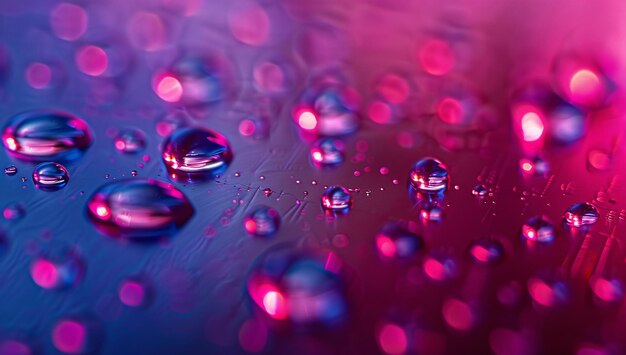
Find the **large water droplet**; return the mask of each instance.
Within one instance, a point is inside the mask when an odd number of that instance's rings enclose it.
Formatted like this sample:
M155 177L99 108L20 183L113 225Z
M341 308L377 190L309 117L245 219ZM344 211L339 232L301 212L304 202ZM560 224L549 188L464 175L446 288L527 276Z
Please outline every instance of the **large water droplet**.
M92 136L86 122L67 113L50 111L31 111L14 116L3 129L2 138L3 144L10 154L20 159L35 161L65 161L77 158L90 146Z
M358 128L359 122L359 117L357 113L358 99L352 90L335 81L325 81L308 89L302 96L299 102L293 110L293 118L304 133L316 133L323 136L335 136L347 134L354 132Z
M267 237L273 235L277 232L280 225L280 216L277 210L273 208L265 206L260 206L249 213L244 220L244 227L249 234L252 235L262 237Z
M530 218L526 222L522 227L521 234L522 237L530 241L535 241L543 243L547 243L553 241L555 234L555 229L554 225L550 222L543 216L535 216Z
M250 274L247 285L247 289L251 298L263 313L274 319L304 325L321 325L337 323L345 317L347 310L347 303L345 298L344 281L342 275L342 264L339 258L331 252L323 253L297 252L292 247L283 246L273 249L261 256Z
M144 150L146 145L145 137L142 131L135 129L128 129L120 132L116 137L114 141L115 148L122 153L130 154L134 154L140 152Z
M333 138L322 138L314 143L310 152L313 164L320 167L324 167L335 166L343 162L345 151L345 145L341 140Z
M424 246L423 239L416 233L410 230L406 224L401 222L393 221L385 224L378 233L375 238L377 248L379 252L383 257L394 258L410 258L415 256Z
M448 182L448 170L442 162L434 158L424 158L416 163L411 169L409 173L409 185L416 190L416 192L430 193L439 192L443 192L447 188Z
M56 191L66 186L69 181L69 173L63 165L53 162L45 162L36 166L32 175L35 186L41 190L48 191Z
M575 203L567 209L564 215L564 220L569 226L576 227L581 227L591 225L596 223L599 218L599 214L597 209L592 204L588 203Z
M76 250L69 248L57 248L36 258L30 265L30 273L33 280L37 285L45 289L60 289L73 287L80 283L83 277L85 268L82 259Z
M184 128L176 131L166 139L163 145L162 158L170 175L177 180L201 180L211 178L225 170L233 159L233 154L229 144L226 138L218 133L211 130L200 128Z
M345 187L339 186L329 186L325 191L322 197L322 206L324 210L328 213L335 214L343 214L348 213L352 205L352 197L349 191Z
M184 226L194 213L194 209L184 194L169 184L153 180L141 180L132 179L104 185L95 192L90 199L87 206L87 213L100 231L106 235L139 239L171 235L179 228Z

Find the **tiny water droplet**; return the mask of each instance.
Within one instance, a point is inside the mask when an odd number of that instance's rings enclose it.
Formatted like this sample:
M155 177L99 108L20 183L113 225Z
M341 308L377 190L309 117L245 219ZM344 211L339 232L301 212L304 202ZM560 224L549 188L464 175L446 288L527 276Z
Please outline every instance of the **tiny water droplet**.
M414 188L417 192L429 193L446 191L445 190L448 184L448 172L446 167L438 160L434 158L424 158L416 163L411 169L409 173L409 180L410 186Z
M333 214L344 214L348 212L352 206L352 197L349 191L345 187L339 186L329 186L325 191L322 197L322 206L324 210L328 213Z
M568 225L576 228L590 225L594 224L598 221L599 217L599 213L595 206L589 203L575 203L567 209L565 213L563 218Z
M235 172L234 175L235 177L239 177L242 175L238 172Z
M270 197L273 193L273 191L269 188L265 188L263 191L263 192L266 197Z
M15 175L18 171L17 167L13 165L11 166L9 166L4 169L4 173L9 176L11 176Z
M132 170L131 173L132 176L137 176L138 174L137 170Z
M265 206L259 206L249 213L244 219L244 227L250 235L261 237L268 237L273 235L278 231L280 224L280 216L277 210L273 208Z
M53 162L46 162L40 164L35 167L32 177L36 187L44 191L56 191L66 186L69 181L69 173L63 165Z
M480 184L478 185L477 185L472 189L472 193L474 196L483 197L487 195L488 191L488 190L484 185Z
M145 136L143 132L137 129L127 129L122 131L115 137L114 144L115 147L119 152L127 154L135 154L140 152L144 150L146 145Z
M87 213L99 231L104 234L116 237L124 237L138 239L166 236L172 234L187 223L194 213L194 209L184 194L169 184L153 180L134 179L110 183L101 187L91 196L87 205Z
M2 140L5 147L10 154L20 159L32 161L48 161L52 160L63 161L73 160L77 158L90 146L92 138L89 127L85 121L66 113L49 111L30 111L15 116L9 120L2 133Z
M555 234L555 229L554 225L550 222L543 216L535 216L530 218L526 222L522 227L521 234L522 237L530 241L536 241L542 243L548 243L554 240Z
M211 130L200 128L183 128L176 131L166 139L163 145L162 158L171 176L177 180L200 180L215 177L226 169L232 160L233 154L229 144L226 138L218 133Z

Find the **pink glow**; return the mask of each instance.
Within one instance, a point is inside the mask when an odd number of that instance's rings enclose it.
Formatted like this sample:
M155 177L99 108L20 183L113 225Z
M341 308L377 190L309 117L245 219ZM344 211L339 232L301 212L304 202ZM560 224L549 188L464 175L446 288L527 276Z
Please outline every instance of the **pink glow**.
M124 281L121 286L118 293L120 301L125 305L131 307L136 307L140 306L144 304L146 294L144 286L140 282L134 281Z
M50 84L52 79L52 72L49 66L45 64L36 62L28 66L25 73L26 80L30 86L36 89L43 89L47 88Z
M270 92L278 92L283 90L284 84L284 74L282 69L277 64L269 62L263 62L255 67L253 72L253 76L255 80L256 84L260 89Z
M544 282L540 280L536 279L531 279L528 283L528 290L530 294L534 301L543 306L548 307L554 305L554 293L551 287Z
M183 95L183 88L181 83L178 79L173 76L169 75L164 75L157 79L157 81L154 90L159 97L163 100L171 103L180 101Z
M140 11L133 15L128 24L128 31L129 39L135 47L148 51L156 51L163 48L165 46L167 38L167 30L160 16L152 12Z
M379 251L382 255L387 257L391 257L395 256L396 252L396 246L394 242L389 238L385 236L381 235L376 236L376 244Z
M57 267L51 262L47 260L43 259L39 259L34 262L31 267L31 276L34 282L39 286L45 289L49 289L53 288L57 286L59 282L59 273Z
M542 137L544 130L544 125L542 120L538 113L531 111L524 114L521 119L521 125L523 133L523 139L527 142L533 142L538 140Z
M449 326L457 330L462 331L466 331L470 329L473 325L475 321L473 312L467 303L454 299L450 299L445 301L443 307L443 316Z
M379 332L378 337L378 342L380 346L384 353L389 354L402 354L406 352L408 343L406 332L402 328L397 325L391 323L387 323L382 326Z
M80 48L76 55L76 63L80 71L87 75L94 76L99 76L105 73L108 67L108 57L105 51L100 47L92 45L88 45Z
M318 123L315 114L309 111L302 111L298 116L298 123L301 128L307 130L311 130L315 129Z
M520 167L523 172L527 174L533 174L535 170L535 168L534 164L530 161L526 159L521 159L520 162Z
M429 74L439 76L449 73L455 65L455 59L453 50L447 42L439 39L430 39L424 43L418 52L418 60L423 69Z
M281 293L277 291L268 291L263 298L263 306L266 312L271 316L276 319L282 319L286 318L286 312L284 308L285 306L285 301Z
M385 124L391 121L393 116L392 111L388 104L381 101L374 101L369 104L367 109L368 115L371 120L377 123L381 124Z
M445 268L443 264L437 260L432 258L428 258L424 263L424 271L431 279L439 281L446 279L446 272Z
M591 106L602 103L605 95L606 94L604 84L603 82L597 74L591 70L587 69L581 69L574 73L569 80L568 87L567 87L569 96L572 101L578 103Z
M398 104L405 102L408 98L410 93L410 87L408 82L403 78L398 75L394 74L388 74L383 77L378 85L377 90L380 95L387 101L391 103Z
M462 123L464 112L463 107L459 101L453 98L445 97L439 103L437 107L437 112L440 119L445 122L451 124L457 124Z
M255 133L256 129L256 125L253 120L247 119L243 119L239 124L238 129L240 134L244 136L251 136Z
M265 11L259 6L253 3L249 3L244 8L236 9L230 12L228 18L229 25L231 32L235 38L243 43L250 45L261 45L267 41L270 29L270 21Z
M78 39L86 32L88 24L88 17L86 11L81 7L74 4L66 3L59 3L52 11L50 15L50 22L53 32L61 39L68 41L74 41Z
M488 262L489 260L490 254L488 249L484 247L479 245L476 245L471 248L470 252L475 259L482 262Z
M6 138L5 139L5 143L8 149L12 151L14 151L18 148L16 140L12 137L8 137Z
M262 322L252 319L250 319L243 323L243 324L239 330L238 335L239 342L242 348L247 352L255 353L263 350L266 344L268 336L268 331L266 326Z
M81 323L70 320L63 320L56 324L52 333L52 340L55 347L60 351L65 353L74 354L80 353L84 350L87 340L87 330Z

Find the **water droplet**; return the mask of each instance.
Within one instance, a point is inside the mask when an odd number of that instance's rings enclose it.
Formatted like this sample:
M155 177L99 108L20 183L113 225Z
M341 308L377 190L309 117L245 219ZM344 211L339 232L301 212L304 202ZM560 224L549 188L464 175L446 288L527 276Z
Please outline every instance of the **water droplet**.
M617 302L622 300L624 295L624 291L623 282L618 279L603 277L599 276L597 277L592 277L590 281L590 286L593 293L596 299L603 302L610 303Z
M529 294L536 304L545 307L550 307L562 304L567 302L569 298L569 288L562 280L554 278L533 277L528 280L527 286Z
M523 174L531 175L544 176L548 174L550 170L550 164L545 160L539 156L530 159L524 158L520 159L519 164L521 170Z
M333 138L322 138L315 142L312 147L310 152L312 161L314 165L322 167L335 166L343 162L345 155L345 145L341 140Z
M176 130L180 128L185 127L189 125L191 119L187 113L185 109L179 109L168 113L162 117L156 122L155 129L159 136L166 137L172 134Z
M385 224L378 233L375 238L377 250L383 257L394 258L410 258L415 256L424 246L423 239L416 233L408 228L407 223L393 221Z
M535 241L543 243L548 243L554 240L555 234L555 229L554 225L547 220L545 216L535 216L528 219L526 223L522 226L521 235L524 238L530 241Z
M339 186L329 186L325 191L322 197L322 206L324 210L328 213L333 214L344 214L348 212L352 206L352 197L349 191L345 187Z
M250 235L262 237L268 237L273 235L278 231L280 224L280 216L277 210L273 208L265 206L261 206L256 208L245 217L244 222L244 227Z
M24 217L25 213L25 209L23 205L20 203L12 203L4 207L3 213L3 217L7 220L18 220Z
M484 185L480 184L478 185L476 185L472 190L472 194L475 196L482 197L487 195L488 191L488 190Z
M592 204L588 203L575 203L567 209L563 217L565 221L569 226L576 227L581 227L591 225L596 223L599 218L599 214L597 209Z
M226 138L218 133L211 130L200 128L184 128L176 131L166 139L163 145L163 149L162 158L170 174L174 179L189 180L200 180L215 177L215 175L220 174L225 170L233 159L233 154L229 144Z
M273 191L269 188L265 188L263 191L263 192L266 197L270 197L272 195Z
M448 182L448 172L446 167L439 160L432 158L424 158L416 163L411 169L409 173L409 182L411 187L415 189L419 193L421 192L426 193L443 192L447 188Z
M293 118L304 133L316 133L323 136L335 136L347 134L354 132L359 127L359 117L357 113L358 99L355 92L351 89L335 81L328 81L313 86L304 92L300 100L293 111Z
M425 259L423 266L424 273L431 279L437 281L442 281L450 279L456 276L458 272L458 266L455 260L449 257L443 255L433 254Z
M145 136L143 132L137 129L128 129L122 131L115 137L114 144L115 147L119 152L127 154L134 154L140 152L144 150L146 145Z
M261 256L250 274L247 285L247 289L251 298L262 312L273 319L304 325L331 325L342 321L347 313L347 302L345 294L341 260L332 252L318 254L310 252L300 252L282 244L279 248L275 248Z
M121 303L129 307L144 307L148 305L152 297L152 288L147 280L141 276L135 276L124 279L121 283L118 289L118 295Z
M5 168L4 171L6 175L11 176L15 175L18 171L17 167L13 165Z
M37 188L44 191L56 191L66 186L69 181L69 173L63 165L53 162L44 162L36 166L32 175L32 178Z
M72 248L56 248L51 251L36 258L30 265L30 273L33 280L40 287L46 289L61 289L75 287L82 281L84 274L85 266L79 253Z
M242 175L238 172L235 172L234 175L235 177L239 177Z
M138 175L138 171L136 170L132 170L131 173L132 176L136 176Z
M35 161L46 161L52 160L63 161L72 160L80 156L90 145L92 136L87 123L80 119L66 113L49 111L30 111L15 116L9 120L2 133L2 139L5 147L10 154L20 159Z
M609 170L612 166L613 162L613 158L611 154L601 149L590 149L587 155L587 167L591 170L601 171L605 171Z
M88 215L101 233L116 237L138 238L139 239L164 236L172 234L179 228L185 225L194 213L194 209L184 194L169 184L153 180L134 179L110 183L101 187L90 197L87 207Z
M489 264L494 263L501 261L504 257L504 248L500 242L496 240L490 239L480 239L472 243L469 251L471 256L474 261L481 263Z
M101 325L93 320L82 317L73 317L65 317L57 322L53 327L51 336L53 344L58 351L69 354L83 354L97 352L101 347L103 340L103 331Z

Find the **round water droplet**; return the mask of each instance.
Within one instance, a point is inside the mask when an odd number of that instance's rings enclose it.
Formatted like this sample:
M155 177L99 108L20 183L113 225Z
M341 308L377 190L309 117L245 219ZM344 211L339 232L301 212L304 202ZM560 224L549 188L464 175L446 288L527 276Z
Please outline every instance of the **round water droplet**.
M15 175L18 171L17 167L13 165L9 166L4 169L4 173L9 176L11 176Z
M35 161L48 161L52 160L61 161L73 160L81 155L90 145L92 136L87 123L80 119L66 113L49 111L31 111L14 116L9 121L2 132L2 141L10 154L20 159Z
M74 248L57 248L36 258L30 265L30 273L33 280L40 287L46 289L61 289L74 287L82 281L84 273L85 267L80 255Z
M442 192L446 190L448 183L448 171L444 164L435 158L424 158L416 163L411 169L409 173L409 185L418 192L427 193L431 193Z
M424 246L423 239L416 233L410 230L406 224L401 222L393 221L385 224L378 233L375 238L376 246L381 256L389 258L398 258L402 259L414 257Z
M140 152L144 150L146 145L145 136L143 132L137 129L128 129L122 131L115 137L114 144L115 147L119 152L129 154L134 154Z
M169 184L153 180L133 179L113 183L102 186L90 198L87 207L87 213L98 229L104 234L116 237L124 237L138 239L171 235L178 229L184 226L194 213L194 209L184 194Z
M13 203L6 205L3 211L3 217L7 220L18 220L24 217L25 213L26 213L25 210L24 206L20 203Z
M602 302L611 303L618 302L622 300L624 295L624 291L623 282L619 279L597 276L599 277L593 277L590 281L590 286L593 293L596 299Z
M35 167L32 176L35 186L41 190L48 191L56 191L66 186L69 181L69 173L63 165L53 162L44 162L46 163L41 163Z
M494 263L501 261L504 257L504 247L499 241L491 239L480 239L472 243L469 250L471 256L474 261L481 263L489 264Z
M211 130L200 128L184 128L176 131L166 139L163 145L162 158L170 174L174 179L181 180L201 180L211 178L225 170L233 159L233 154L229 144L226 138L218 133Z
M354 132L359 126L359 117L357 112L358 100L354 91L336 82L329 81L314 86L307 90L302 96L298 104L294 107L293 114L294 119L303 132L308 133L316 133L323 136L335 136L347 134Z
M96 352L100 349L103 339L103 333L102 326L97 322L85 317L72 317L65 317L57 322L53 327L51 335L53 345L59 351L68 354L83 354Z
M322 138L314 143L310 152L312 161L314 165L322 167L335 166L343 162L345 154L345 148L344 144L341 140L333 138Z
M273 319L304 325L328 325L335 324L343 320L347 312L347 306L341 260L331 252L317 254L310 252L300 252L290 247L283 245L278 248L274 248L260 257L250 274L247 285L248 294L262 312Z
M569 299L569 288L562 280L555 278L534 277L529 279L527 284L529 293L535 304L545 307L551 307L566 303Z
M476 185L472 190L472 194L475 196L482 197L487 195L488 191L488 190L484 185L480 184L478 185Z
M535 216L528 219L526 223L522 226L521 235L524 238L530 241L534 241L542 243L548 243L552 241L555 237L555 229L554 225L550 222L543 216Z
M575 203L567 209L564 215L564 220L569 226L576 227L581 227L591 225L596 223L599 218L599 214L597 209L592 204L588 203Z
M345 187L339 186L329 186L325 191L322 197L322 206L324 210L328 213L335 214L344 214L348 212L352 206L352 197L349 191Z
M454 277L458 274L458 267L457 262L453 259L447 256L438 254L433 254L425 259L423 265L423 269L425 274L431 279L437 281L442 281L450 279Z
M246 216L244 220L244 227L250 235L262 237L268 237L273 235L278 231L280 224L280 216L277 210L273 208L265 206L260 206L255 209Z
M148 305L152 297L152 289L146 279L140 276L133 276L122 281L118 289L118 295L121 303L129 307L144 307Z

